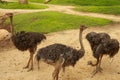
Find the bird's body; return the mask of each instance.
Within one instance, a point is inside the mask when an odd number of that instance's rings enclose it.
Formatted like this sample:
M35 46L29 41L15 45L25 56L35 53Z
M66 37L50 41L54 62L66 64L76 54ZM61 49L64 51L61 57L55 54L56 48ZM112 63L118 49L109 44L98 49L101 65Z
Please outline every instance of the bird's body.
M13 43L17 49L21 50L22 51L29 50L30 54L30 56L27 66L23 68L28 68L29 66L30 61L31 63L31 69L30 70L34 69L33 68L33 56L37 48L37 46L42 40L46 39L45 35L42 34L37 32L28 32L23 31L19 32L15 33L17 34L13 34L12 39Z
M102 43L108 39L110 39L110 36L106 33L101 33L91 32L87 34L86 37L86 38L90 44L91 48L93 52L93 56L95 52L97 47L98 47L98 45Z
M58 75L62 67L64 72L65 71L65 67L70 66L75 66L76 62L81 58L83 57L85 52L84 47L82 41L82 33L86 28L85 26L81 26L80 28L79 39L81 47L81 49L79 50L73 48L65 45L63 44L58 44L58 43L47 46L43 48L39 49L36 55L36 57L38 64L38 69L39 67L39 61L44 61L44 62L52 65L56 68L55 69L52 75L53 76L53 80L58 80Z
M65 63L64 61L63 66L64 67L71 65L74 66L79 59L80 58L84 56L84 53L81 51L75 49L71 47L61 44L55 43L57 44L53 44L43 48L39 49L38 53L40 53L36 55L36 57L38 61L42 59L46 61L48 60L49 61L53 61L54 64L57 60L58 62L58 60L61 54L62 55L63 55L64 60L65 58Z
M22 32L17 32L16 34L12 36L12 40L17 49L21 50L22 51L23 51L33 48L37 47L37 43L38 44L43 40L47 38L42 34L37 32L30 32L20 31Z
M5 17L6 16L8 16L10 19L10 29L12 34L11 34L10 38L11 38L13 43L18 50L24 51L29 50L30 54L30 57L28 61L27 66L23 67L26 68L30 67L29 66L30 61L31 63L31 68L27 71L33 70L33 56L37 48L37 45L42 41L47 38L46 37L44 34L43 34L36 32L29 32L21 31L16 33L14 32L13 21L13 13L6 13Z
M96 70L94 74L93 74L94 76L97 72L102 70L102 68L100 68L100 66L103 55L109 55L111 59L113 56L114 58L114 55L118 53L119 48L119 44L118 40L114 39L111 39L109 35L106 33L99 33L91 32L87 34L86 37L89 43L90 43L91 49L92 49L94 58L98 59L97 60L97 61L94 65L90 60L88 63L89 65L96 66Z
M119 49L119 44L118 40L114 39L111 39L107 40L98 46L98 47L95 53L94 57L96 57L97 58L100 54L105 55L109 55L110 58L114 57L114 55L116 55L118 53Z

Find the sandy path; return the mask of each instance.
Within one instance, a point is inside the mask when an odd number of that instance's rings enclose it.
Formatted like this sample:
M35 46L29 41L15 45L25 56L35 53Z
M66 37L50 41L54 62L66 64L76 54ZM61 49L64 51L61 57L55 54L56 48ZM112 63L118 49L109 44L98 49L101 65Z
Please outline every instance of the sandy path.
M70 67L67 68L65 73L64 73L61 71L59 78L59 80L120 80L120 74L117 73L120 73L120 51L119 52L114 58L114 60L111 65L110 62L110 58L109 60L108 56L104 56L102 61L103 73L99 73L95 76L92 79L91 76L92 71L96 68L87 65L87 61L91 60L94 61L96 60L92 57L92 53L89 45L86 39L85 40L85 35L89 32L93 31L98 32L106 32L110 34L112 38L115 38L119 40L120 42L120 23L116 24L114 24L106 26L101 28L102 27L88 28L83 34L83 41L85 48L86 52L84 57L78 61L78 62L74 68ZM11 49L7 49L1 50L0 48L0 80L52 80L51 74L54 69L53 67L44 63L41 63L40 68L40 69L38 72L36 64L34 64L34 71L28 72L21 67L25 66L29 57L29 53L28 51L24 52L18 51L17 49L13 48ZM47 40L42 43L38 46L39 48L55 43L60 43L68 45L78 49L80 48L79 46L79 42L78 38L79 30L70 30L66 31L58 32L47 34L46 37L47 35ZM20 13L46 11L57 11L66 13L71 14L75 14L84 16L88 16L104 18L109 19L115 21L120 21L120 17L119 16L109 15L100 14L92 13L87 13L77 12L70 9L73 7L69 6L62 6L52 5L48 5L49 7L48 9L38 10L20 10L4 9L0 9L0 12L9 12Z
M61 71L59 78L59 80L120 80L120 72L120 52L119 50L119 54L117 54L114 58L114 60L111 65L110 62L110 58L109 60L108 56L104 56L103 60L102 61L102 66L104 70L103 73L98 73L95 77L91 78L91 75L92 71L96 68L87 65L87 61L91 60L94 61L96 60L92 57L92 55L91 50L89 45L86 39L85 40L85 35L89 32L93 31L98 32L106 32L110 34L112 38L115 38L119 40L120 42L120 24L113 24L115 25L110 25L100 28L101 27L92 28L88 28L83 34L83 40L86 52L85 55L82 59L80 59L76 66L74 68L70 67L67 68L65 73L64 73ZM51 75L54 68L51 66L44 63L41 63L39 72L37 69L36 64L34 64L34 71L28 72L26 72L28 71L21 68L26 64L29 57L29 55L28 51L24 52L21 52L16 49L12 48L14 49L5 49L4 51L0 51L0 80L52 80L52 79ZM79 49L79 42L78 38L79 30L69 30L67 31L58 32L47 34L46 37L47 35L47 40L43 42L43 43L38 46L39 48L55 43L62 43L73 47Z

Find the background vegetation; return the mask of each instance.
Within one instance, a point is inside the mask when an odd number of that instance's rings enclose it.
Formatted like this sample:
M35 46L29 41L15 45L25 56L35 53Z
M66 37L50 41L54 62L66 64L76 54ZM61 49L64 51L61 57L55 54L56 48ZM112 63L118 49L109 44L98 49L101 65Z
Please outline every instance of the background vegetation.
M47 33L52 32L66 30L71 29L75 29L79 28L80 25L83 24L90 27L91 26L101 26L106 25L112 23L112 21L104 19L98 18L89 17L85 16L81 16L66 14L58 12L55 12L49 11L47 12L41 12L33 13L21 14L14 16L14 25L16 30L19 31L23 30L28 31L34 31Z
M77 6L77 8L73 9L78 11L89 12L100 13L109 14L120 15L120 0L53 0L49 3L52 4L67 5L72 5ZM31 0L29 1L42 3L45 1L43 0Z
M46 6L41 5L31 4L29 3L28 5L24 4L20 4L16 2L9 2L2 4L1 2L0 7L0 8L7 9L44 9L48 7Z
M79 6L74 9L75 10L84 12L88 12L99 13L109 14L120 15L120 6Z
M86 5L90 6L94 6L92 5L97 6L107 6L120 5L120 0L53 0L49 3L56 4L62 4L67 5L65 4L74 5L81 5L86 6ZM45 1L43 0L29 0L32 2L37 2L42 3Z
M58 12L48 11L49 12L45 12L31 13L15 15L14 18L14 24L16 31L22 31L20 30L30 31L34 31L47 33L52 32L64 30L73 29L80 28L78 27L82 24L86 24L85 25L90 27L93 26L101 26L106 25L114 22L111 21L106 19L105 19L89 17L85 16L81 16L66 14ZM111 14L120 15L120 0L53 0L49 3L51 4L68 5L74 5L75 7L75 9L74 10L86 12L91 12L100 13ZM16 2L8 2L10 3L0 5L0 8L11 9L43 9L48 7L46 6L35 4L29 3L28 5L22 4L21 5ZM31 2L44 3L44 0L28 0Z

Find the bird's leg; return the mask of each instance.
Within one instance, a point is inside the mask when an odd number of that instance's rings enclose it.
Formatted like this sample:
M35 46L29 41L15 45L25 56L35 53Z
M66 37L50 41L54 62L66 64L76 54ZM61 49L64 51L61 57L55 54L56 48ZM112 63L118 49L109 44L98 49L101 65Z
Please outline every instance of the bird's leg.
M99 59L96 60L98 61L94 64L92 61L88 61L87 65L96 66L99 64Z
M63 72L65 72L65 67L63 67Z
M59 59L55 64L55 69L52 75L53 79L54 80L58 80L58 76L64 62L64 58L60 57Z
M60 68L55 68L55 69L52 75L53 76L53 80L58 80L58 76L60 71Z
M99 72L102 72L103 69L99 66L101 66L101 62L103 55L101 55L100 58L98 66L99 70Z
M33 56L36 50L36 46L35 48L32 48L28 51L30 51L30 57L31 63L31 67L28 71L34 70L33 69Z
M96 66L96 68L93 72L92 77L95 76L95 75L98 71L98 66L99 62L99 58L97 58L97 62L95 63L98 63Z
M38 63L38 71L40 69L39 64L39 60Z
M96 73L101 72L102 72L103 69L100 67L101 63L101 62L103 55L101 55L100 58L97 59L98 65L96 65L96 70L94 71L92 76L94 76Z
M29 64L31 60L30 57L27 64L24 68L23 66L23 69L29 68Z
M33 70L33 55L34 54L30 53L30 58L31 64L31 68L27 70L29 71Z

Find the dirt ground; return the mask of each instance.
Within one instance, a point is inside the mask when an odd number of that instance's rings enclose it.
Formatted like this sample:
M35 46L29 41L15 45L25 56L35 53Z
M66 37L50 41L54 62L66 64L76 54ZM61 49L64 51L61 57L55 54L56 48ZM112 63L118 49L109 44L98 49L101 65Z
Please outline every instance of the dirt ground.
M67 67L65 73L61 71L59 76L59 80L120 80L120 50L118 53L114 58L112 62L112 64L110 59L108 56L104 56L101 64L104 72L96 74L92 79L91 76L92 72L95 68L88 65L87 64L88 61L91 60L95 62L96 60L93 58L91 49L89 44L85 38L85 37L87 33L92 31L99 32L105 32L110 34L112 38L115 38L119 40L120 42L120 23L115 24L109 25L108 26L91 28L86 29L83 33L83 41L86 52L84 57L79 60L74 68L72 67ZM54 67L50 65L44 63L40 63L40 70L37 69L37 66L35 62L34 63L34 70L29 72L27 72L27 69L23 69L27 62L29 57L29 53L28 51L22 52L13 47L11 48L8 43L7 45L9 45L6 47L0 47L0 80L52 80L52 73L54 69ZM38 48L39 48L55 43L60 43L65 44L74 48L79 49L80 47L78 38L79 32L79 30L67 30L69 31L64 31L47 34L47 40L46 40L39 45L38 44Z
M87 33L92 31L99 32L105 32L110 34L112 38L115 38L119 40L120 42L120 23L117 23L115 24L102 27L99 26L94 28L89 28L83 32L83 41L85 48L86 52L84 57L79 60L74 68L72 67L67 67L66 71L65 73L61 71L59 76L59 80L120 80L120 50L118 53L114 58L112 62L108 56L104 56L101 64L104 72L96 74L92 79L91 77L92 71L96 68L94 67L88 66L87 63L90 60L95 61L93 62L97 61L93 58L91 49L89 44L85 37ZM34 70L29 72L27 72L27 69L23 69L23 68L27 63L29 57L29 53L28 51L22 52L18 50L13 46L11 42L5 42L4 44L0 43L0 80L52 80L52 73L54 69L54 67L50 65L46 64L42 62L40 65L40 70L37 69L37 66L34 61ZM69 31L64 31L47 34L47 40L46 40L39 45L38 44L38 49L51 44L56 43L60 43L65 44L74 48L79 49L80 49L79 41L78 38L79 34L79 30L67 30ZM62 6L52 5L48 5L49 7L48 9L38 10L20 10L4 9L0 9L0 14L4 12L4 13L8 12L21 13L31 12L50 11L54 11L63 12L69 14L73 14L77 15L88 16L104 18L109 19L115 21L120 21L120 16L109 15L92 13L86 13L78 12L71 10L71 7Z

